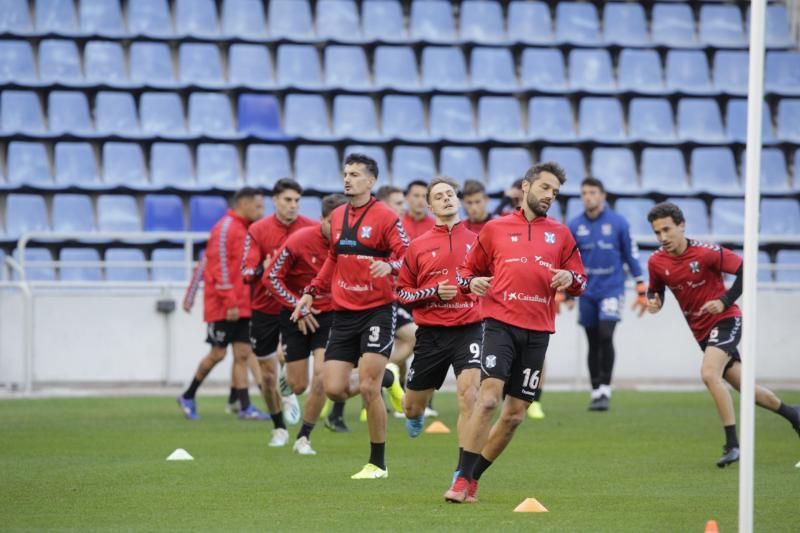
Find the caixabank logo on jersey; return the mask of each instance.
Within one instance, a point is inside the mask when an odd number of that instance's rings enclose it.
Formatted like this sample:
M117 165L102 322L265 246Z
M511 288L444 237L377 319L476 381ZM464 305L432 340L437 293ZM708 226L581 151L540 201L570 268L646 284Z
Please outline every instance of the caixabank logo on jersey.
M531 295L524 292L515 292L503 291L503 301L515 301L532 303L547 304L549 303L549 298L544 297L537 295Z

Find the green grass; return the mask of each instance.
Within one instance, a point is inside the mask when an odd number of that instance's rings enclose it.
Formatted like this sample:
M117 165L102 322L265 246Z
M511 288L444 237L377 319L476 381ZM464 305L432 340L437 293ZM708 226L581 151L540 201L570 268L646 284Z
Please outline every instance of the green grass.
M738 467L720 470L714 465L724 439L712 402L706 393L616 393L610 413L586 413L587 394L550 392L545 395L546 420L525 422L506 452L483 477L479 505L446 505L442 499L457 459L456 435L424 435L413 441L406 437L402 420L391 419L387 449L390 480L352 482L348 477L366 462L368 450L366 428L356 420L358 401L347 406L351 435L332 434L319 425L313 436L316 457L298 457L287 448L268 449L269 424L239 421L223 413L224 398L200 396L201 422L185 422L172 398L121 398L0 401L0 529L19 530L284 530L415 530L580 531L702 531L707 519L717 519L722 532L737 530ZM800 442L785 420L759 409L757 413L756 531L797 531L797 498L800 493ZM442 393L435 400L444 422L455 427L455 397ZM513 508L526 497L537 497L551 512L542 514L512 513ZM194 462L166 462L166 455L181 446L195 456ZM800 404L800 392L784 393L785 401Z

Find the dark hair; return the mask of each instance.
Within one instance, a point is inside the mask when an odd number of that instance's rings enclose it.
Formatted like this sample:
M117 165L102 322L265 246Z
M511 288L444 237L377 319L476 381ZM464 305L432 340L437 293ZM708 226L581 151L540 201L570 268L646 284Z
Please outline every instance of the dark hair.
M347 198L345 195L337 193L338 194L333 194L327 195L322 198L322 217L326 217L335 209L341 205L347 202Z
M410 193L411 189L416 186L420 186L427 189L429 185L426 181L418 179L419 180L414 180L408 183L406 187L405 192L406 195Z
M683 213L679 207L673 203L669 202L663 202L654 206L649 212L647 216L648 222L652 224L654 220L665 218L671 218L676 225L678 225L685 222L685 218Z
M587 186L599 188L601 192L606 192L602 181L594 177L587 177L581 182L581 187Z
M378 166L376 161L367 155L360 153L351 153L344 159L344 166L355 164L362 164L366 167L367 173L377 179L379 174Z
M452 187L456 194L457 195L459 191L459 186L455 179L447 176L438 176L433 178L427 186L426 195L426 199L430 204L430 194L432 190L436 185L444 183Z
M282 178L277 181L274 186L272 190L272 197L277 196L287 190L293 190L302 196L303 190L301 185L296 181L290 178Z
M530 183L536 181L543 172L547 172L553 174L563 186L566 180L566 175L564 169L558 164L551 161L539 163L531 167L522 178Z
M479 193L486 194L486 190L484 184L478 180L466 179L464 183L462 195L464 197Z
M392 185L385 185L378 188L376 192L376 198L380 201L386 201L392 194L404 192L399 188Z
M257 196L262 196L263 192L261 189L248 186L245 186L235 192L232 198L232 204L235 205L241 200L247 198L253 198Z
M519 178L513 181L511 185L511 188L521 189L524 178Z

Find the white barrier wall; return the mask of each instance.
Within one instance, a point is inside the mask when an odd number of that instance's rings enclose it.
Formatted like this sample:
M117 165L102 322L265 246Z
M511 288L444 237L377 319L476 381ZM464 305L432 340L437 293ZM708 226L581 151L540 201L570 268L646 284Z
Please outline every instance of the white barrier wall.
M161 289L140 289L56 290L34 289L33 308L33 383L62 384L131 384L184 383L190 379L200 358L207 352L201 304L189 316L180 309L183 290L175 289L167 293L177 304L176 311L168 316L156 313L156 301L164 296ZM661 314L638 318L628 309L634 294L628 294L625 316L616 333L617 362L615 366L615 381L626 384L699 384L700 352L670 294ZM800 388L800 347L793 337L797 314L798 291L764 289L759 292L759 325L757 374L760 380ZM586 343L583 331L577 324L577 310L558 315L556 335L552 337L547 357L546 378L548 382L584 386L588 381L585 360ZM0 289L0 385L22 384L25 376L23 330L23 296L17 288ZM229 378L230 360L226 361L212 373L211 380L225 383Z

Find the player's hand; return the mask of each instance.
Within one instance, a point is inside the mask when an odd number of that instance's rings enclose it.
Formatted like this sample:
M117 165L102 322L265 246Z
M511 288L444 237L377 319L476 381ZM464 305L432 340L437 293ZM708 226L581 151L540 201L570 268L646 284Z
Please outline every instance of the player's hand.
M647 307L647 311L652 314L657 313L661 308L663 304L661 298L659 294L655 294L652 298L648 299Z
M266 269L271 262L272 260L272 254L267 254L263 262L262 263L263 268L266 270Z
M725 306L721 300L717 299L706 302L703 306L700 311L702 313L707 313L713 315L717 315L725 310Z
M375 278L381 278L386 276L390 274L392 270L391 265L384 261L375 260L374 258L370 258L371 262L370 267L370 274Z
M233 322L238 321L240 317L240 312L238 307L231 307L233 308L228 308L226 312L226 321Z
M642 317L648 307L648 301L646 295L646 291L644 282L638 281L636 285L637 296L633 303L632 307L633 311L638 309L638 317Z
M557 290L561 289L565 289L571 286L573 282L573 278L572 273L566 270L562 270L550 268L550 272L554 274L551 282L550 287Z
M312 310L313 296L310 294L304 294L300 299L296 305L294 310L290 318L291 321L297 322L299 319L313 311Z
M312 312L297 320L297 325L302 334L306 335L314 332L319 328L319 324Z
M488 290L491 286L491 282L493 279L493 277L474 277L470 282L470 288L471 292L479 296L484 296Z
M448 284L446 281L443 281L438 283L437 290L437 294L440 299L444 301L449 301L456 297L459 290L457 286Z
M192 305L187 302L184 302L182 306L182 309L187 313L191 313L192 307Z

